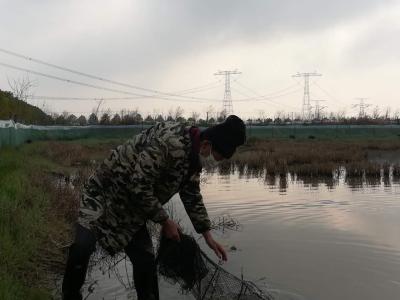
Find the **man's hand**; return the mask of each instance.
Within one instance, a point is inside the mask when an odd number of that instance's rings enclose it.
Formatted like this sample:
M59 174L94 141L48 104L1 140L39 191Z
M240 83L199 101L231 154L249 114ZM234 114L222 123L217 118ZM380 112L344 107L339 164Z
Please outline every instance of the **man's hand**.
M207 244L215 253L219 259L222 259L223 261L227 261L227 254L225 250L222 245L221 245L213 239L213 238L210 231L206 231L208 232L203 233L203 237L204 237Z
M168 219L161 223L162 225L162 231L163 235L169 239L177 241L180 241L180 236L179 231L180 233L180 228L178 224L172 220L170 219Z

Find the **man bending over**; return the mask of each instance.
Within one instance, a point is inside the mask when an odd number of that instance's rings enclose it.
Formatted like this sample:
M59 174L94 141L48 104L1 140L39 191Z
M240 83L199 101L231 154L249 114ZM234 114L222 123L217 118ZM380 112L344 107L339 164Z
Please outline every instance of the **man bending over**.
M151 238L145 225L148 220L161 224L163 234L170 239L179 240L179 227L168 215L163 206L174 194L179 193L186 211L197 233L202 234L208 246L223 260L227 259L226 253L222 246L213 239L210 230L210 221L200 193L199 181L202 166L213 165L224 159L229 159L238 147L244 143L246 138L244 122L236 116L231 115L224 122L203 130L196 127L186 127L178 123L159 123L137 135L112 151L86 183L82 195L75 240L70 248L62 288L63 300L82 300L81 288L85 280L89 259L95 248L96 242L112 255L124 250L132 262L135 287L139 300L159 300L158 282Z

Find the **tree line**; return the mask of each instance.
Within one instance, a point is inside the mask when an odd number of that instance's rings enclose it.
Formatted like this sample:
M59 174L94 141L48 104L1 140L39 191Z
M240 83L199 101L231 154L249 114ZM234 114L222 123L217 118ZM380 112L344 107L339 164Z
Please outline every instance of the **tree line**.
M164 114L155 112L151 114L142 114L138 109L130 110L122 110L119 112L113 113L109 110L99 113L92 112L87 118L85 115L76 116L75 114L71 114L66 111L60 114L50 114L55 125L85 126L86 125L136 125L145 124L147 125L166 121L187 123L195 125L204 126L221 122L225 119L226 115L222 113L218 114L218 116L206 118L200 118L200 114L193 111L189 117L184 117L184 110L178 106L177 108L169 110L167 114Z
M142 115L137 108L133 111L123 110L117 113L113 113L109 110L100 114L92 113L86 118L84 115L76 116L65 111L61 114L52 114L53 124L58 125L80 126L93 125L137 125L141 124L150 125L159 122L169 121L186 123L199 126L209 126L221 122L226 118L227 114L223 111L218 113L212 114L206 113L204 118L200 117L200 114L193 111L189 117L185 117L183 109L179 107L171 110L167 114L157 113ZM303 124L329 124L362 125L373 125L400 124L400 115L396 112L390 114L389 108L383 113L379 113L376 107L371 115L367 114L360 116L345 116L344 113L330 113L329 115L317 117L313 116L306 121L298 115L290 114L286 114L283 112L278 112L273 116L269 117L265 115L246 119L246 123L256 126Z
M169 121L180 122L200 126L209 126L223 121L226 117L226 112L222 111L217 112L210 106L202 115L198 112L194 111L185 116L184 111L181 107L171 108L166 113L155 110L151 113L144 114L137 109L129 110L124 109L114 113L110 109L102 112L95 110L89 116L81 115L77 115L65 111L59 114L50 112L46 113L40 109L16 97L13 92L4 91L0 90L0 119L5 120L11 119L17 122L25 124L52 125L78 126L97 125L150 125L158 122ZM391 124L400 124L400 114L398 110L393 111L388 107L382 110L377 106L372 109L356 116L347 116L344 110L337 112L312 114L307 120L303 119L299 113L288 113L284 111L278 111L273 115L269 116L262 110L258 110L257 116L251 117L246 119L246 123L257 126L299 124L360 124L364 125Z

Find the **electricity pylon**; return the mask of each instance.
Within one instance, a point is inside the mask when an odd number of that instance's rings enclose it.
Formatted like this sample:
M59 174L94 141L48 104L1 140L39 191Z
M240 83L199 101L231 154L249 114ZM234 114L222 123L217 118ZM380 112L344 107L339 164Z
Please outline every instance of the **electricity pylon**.
M359 100L359 104L355 104L351 107L355 107L354 108L358 106L359 108L359 117L360 119L365 117L366 116L365 109L372 105L370 104L365 103L365 100L369 98L363 98L359 97L354 99Z
M309 78L311 77L318 76L322 76L322 74L319 74L315 72L310 72L312 73L298 73L292 76L293 77L303 77L304 79L304 92L302 108L302 116L303 120L310 120L311 116L311 110L310 97Z
M222 113L222 117L226 118L226 116L233 114L233 109L231 93L230 84L230 77L231 75L242 74L236 70L230 71L227 70L223 71L219 71L213 75L224 75L225 77L225 89L223 102Z
M316 103L315 106L315 113L314 117L315 119L320 120L321 116L321 112L325 107L326 109L326 106L322 106L321 107L320 102L323 102L327 100L310 100Z

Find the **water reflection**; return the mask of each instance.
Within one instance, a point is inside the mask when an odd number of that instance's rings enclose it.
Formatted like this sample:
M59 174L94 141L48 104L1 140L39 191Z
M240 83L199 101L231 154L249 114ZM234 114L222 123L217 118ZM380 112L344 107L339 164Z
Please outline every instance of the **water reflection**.
M351 173L347 175L345 168L340 168L330 176L315 177L289 172L284 176L259 169L255 171L241 167L241 172L230 176L230 187L222 195L219 188L220 178L217 171L210 179L207 185L203 187L203 193L208 209L212 215L228 213L240 219L244 226L243 235L232 234L225 241L226 245L236 244L242 251L231 254L229 267L234 272L240 273L240 267L245 266L253 279L264 276L268 277L267 284L278 291L289 291L301 295L306 299L364 299L397 299L400 294L400 236L398 232L400 208L398 179L392 173L369 176L362 172L362 176L358 177ZM277 292L277 299L286 299L283 293ZM255 175L251 180L250 174Z
M398 300L400 293L400 237L399 233L400 221L400 203L398 195L400 191L399 175L392 166L387 172L374 169L352 172L347 172L346 166L332 166L332 173L317 174L288 169L285 173L277 172L262 168L250 168L244 165L225 164L214 170L207 170L202 177L202 194L211 219L224 215L230 215L243 225L241 232L231 232L227 235L217 235L218 240L229 250L233 245L241 251L229 251L229 261L224 267L229 271L239 276L244 272L247 279L254 281L263 278L278 300L318 299L323 300L349 299L356 300ZM128 299L126 291L118 284L99 274L95 279L100 281L95 294L87 299ZM161 281L162 299L194 299L189 295L179 295L178 288ZM171 201L178 211L178 217L189 230L193 230L178 197L176 195ZM201 244L202 249L209 250L205 245Z
M206 170L206 174L218 174L224 176L238 174L240 179L247 179L262 178L267 186L274 188L278 188L280 193L285 193L288 187L288 182L291 181L317 190L322 185L333 190L343 181L349 187L355 190L364 187L371 187L378 186L382 184L387 187L400 183L400 174L399 167L395 165L389 165L369 164L364 167L352 164L342 165L329 164L322 170L321 166L308 165L301 167L297 166L293 167L282 167L277 169L260 166L241 164L235 164L232 162L226 162L215 168Z
M288 174L281 174L277 177L279 178L278 182L279 190L281 193L285 193L288 187Z
M357 177L349 176L345 176L345 182L351 189L355 190L361 188L365 182L363 178L364 177ZM369 184L373 186L378 184L377 183L375 184ZM368 178L371 179L375 179L372 177Z
M275 175L271 175L268 173L266 173L265 176L265 183L269 186L275 187L276 183L276 177Z

